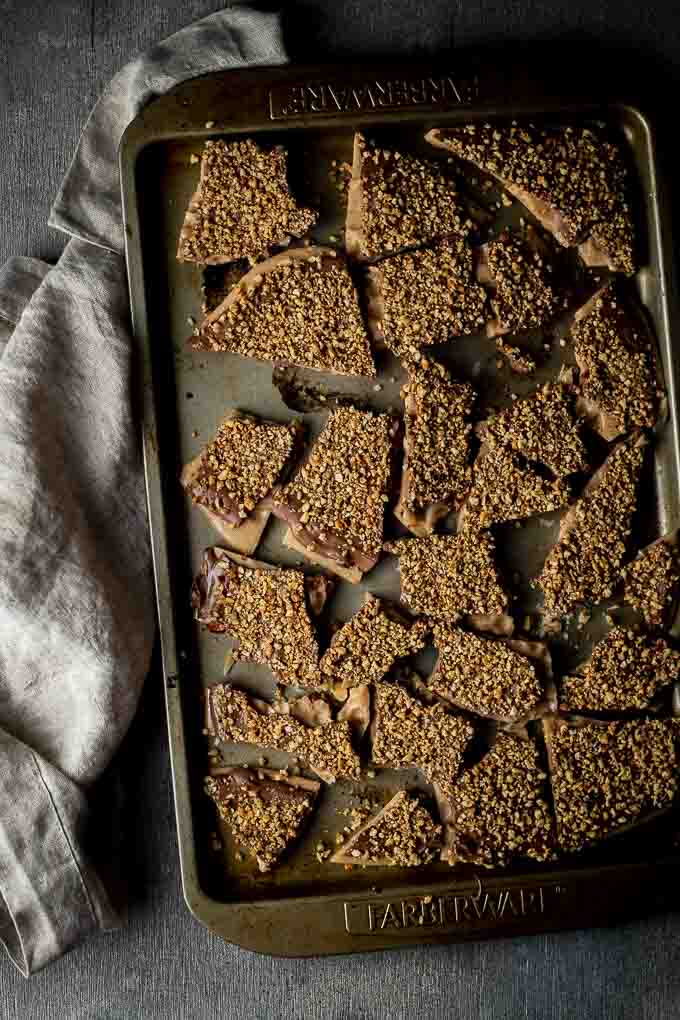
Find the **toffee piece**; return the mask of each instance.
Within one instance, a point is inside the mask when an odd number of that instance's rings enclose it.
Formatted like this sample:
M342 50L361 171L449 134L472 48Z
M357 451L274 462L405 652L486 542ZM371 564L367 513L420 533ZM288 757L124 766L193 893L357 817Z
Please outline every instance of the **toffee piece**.
M290 192L287 179L287 153L280 145L267 152L248 138L234 142L206 141L202 155L199 184L191 200L181 229L177 256L179 260L209 264L227 263L243 258L255 258L264 256L271 246L284 242L292 235L301 236L316 223L319 214L308 208L298 206Z
M375 685L372 728L372 762L379 767L400 770L415 767L423 773L427 781L435 786L445 797L449 795L460 767L464 750L474 734L473 728L466 718L450 713L440 704L426 706L396 684L382 682Z
M454 381L441 364L424 357L408 365L408 380L402 390L405 406L405 421L404 456L399 501L394 512L398 519L415 534L423 536L431 533L438 522L461 505L470 487L470 437L472 429L470 418L476 397L474 389L468 384Z
M358 778L360 771L360 762L352 746L350 721L334 718L326 701L320 698L303 697L291 702L282 700L271 703L250 696L225 684L218 684L208 689L209 728L220 741L246 743L266 749L272 749L293 755L317 774L324 782L333 783L337 777Z
M461 238L444 242L434 247L395 255L368 269L369 287L369 321L374 340L404 359L421 358L422 348L481 331L487 321L486 294L474 277L472 250Z
M527 518L559 509L569 501L571 494L568 484L562 479L548 480L538 473L534 468L511 451L499 445L486 450L482 449L474 464L472 486L459 518L460 527L484 530L494 524Z
M308 595L314 582L298 570L278 567L241 557L217 547L205 551L201 574L194 580L192 602L197 620L216 633L227 633L237 642L232 654L234 660L251 662L268 666L279 682L304 686L317 685L319 681L319 651L308 608Z
M514 121L510 124L480 123L428 131L426 138L430 143L474 164L497 178L510 193L520 200L550 233L565 247L578 246L579 253L587 265L630 274L636 271L635 240L627 170L621 148L603 129L582 126L542 127L530 123Z
M558 844L563 851L574 852L608 837L628 830L669 809L677 791L677 756L672 722L653 720L619 722L583 721L572 726L556 718L544 722L549 759L552 790L557 822Z
M502 723L516 724L545 713L547 708L556 708L550 655L546 646L542 643L517 640L490 640L458 628L438 623L433 627L434 641L438 656L435 668L427 682L428 689L456 707Z
M481 437L488 446L502 446L522 455L529 460L543 463L559 478L586 470L588 466L587 451L580 437L577 422L572 411L572 401L566 389L560 384L548 383L527 397L514 401L511 406L486 419L480 430Z
M491 287L491 304L496 316L486 327L487 336L493 337L511 333L523 333L544 328L553 321L563 303L554 284L552 266L548 252L539 242L534 231L528 230L524 238L505 230L498 238L484 244L478 251L477 277L480 282Z
M254 266L220 304L204 318L190 342L195 349L221 352L346 375L375 376L375 369L355 287L345 259L332 248L304 247L289 250Z
M354 138L354 152L351 181L349 185L345 239L349 254L362 258L372 258L453 235L465 235L471 230L472 224L448 167L436 161L377 147L357 133Z
M602 466L588 483L580 497L563 518L558 540L549 553L536 583L544 593L544 612L553 617L569 613L578 603L599 601L610 596L624 557L637 501L638 485L643 464L646 440L636 434L613 449Z
M382 546L385 510L391 485L393 452L399 423L388 415L340 407L330 413L323 430L312 448L308 459L289 482L275 493L272 506L273 512L288 523L298 548L311 562L319 562L355 583L377 563Z
M651 628L664 629L671 625L680 593L680 560L677 543L678 533L674 532L657 540L642 550L634 560L625 567L622 573L623 591L623 601L640 612L647 626Z
M502 586L494 560L495 543L491 533L467 530L457 535L432 535L425 538L400 539L385 546L386 551L398 556L401 585L401 601L414 613L429 616L438 621L455 622L466 616L473 622L482 622L484 618L502 620L508 606L508 596Z
M480 762L462 774L455 784L450 805L450 820L447 830L446 846L443 856L451 864L467 863L487 868L505 867L518 858L545 861L555 856L555 835L553 818L548 799L548 777L534 741L499 733L492 747Z
M577 314L571 329L575 358L579 369L578 384L581 395L576 407L592 421L596 430L608 441L634 429L653 427L658 418L663 391L659 380L654 339L641 311L614 282L599 291Z
M320 663L320 669L323 676L336 687L348 689L381 680L397 661L416 653L424 647L428 625L423 621L411 621L406 619L392 607L368 593L361 609L336 632Z
M247 554L254 551L268 520L269 510L261 504L285 470L301 438L301 426L298 422L276 423L238 412L233 412L224 418L215 435L200 455L184 467L181 476L182 484L195 504L200 507L231 548ZM243 542L240 534L246 528Z
M339 848L330 858L331 862L360 866L417 867L433 861L442 841L442 827L434 821L430 813L418 797L410 796L403 790L398 792L375 814L369 817Z
M560 707L569 711L614 711L647 710L655 706L664 690L680 680L680 653L667 644L663 639L622 627L616 627L594 647L590 658L578 671L577 675L564 677L560 684Z
M220 818L228 826L235 841L255 858L260 871L267 872L274 867L285 852L298 838L313 810L320 787L320 783L298 777L292 777L268 770L253 770L235 767L217 770L205 780L205 792L215 804Z

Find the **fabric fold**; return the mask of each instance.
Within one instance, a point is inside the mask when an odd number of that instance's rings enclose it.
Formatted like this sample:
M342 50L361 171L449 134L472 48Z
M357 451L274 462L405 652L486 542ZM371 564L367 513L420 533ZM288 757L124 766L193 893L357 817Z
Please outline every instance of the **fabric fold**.
M118 923L104 888L84 850L90 811L84 794L110 762L130 724L149 665L156 625L139 427L132 414L133 352L125 271L117 151L124 129L148 101L189 77L231 67L285 63L278 15L237 7L207 17L138 58L116 76L93 111L51 213L50 225L72 235L59 262L53 268L37 259L13 258L0 269L0 700L0 940L23 975L33 973L90 934Z

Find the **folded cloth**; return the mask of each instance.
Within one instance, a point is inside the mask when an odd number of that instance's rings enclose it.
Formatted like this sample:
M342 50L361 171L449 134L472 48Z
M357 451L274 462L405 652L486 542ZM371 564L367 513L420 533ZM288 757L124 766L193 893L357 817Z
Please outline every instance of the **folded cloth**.
M0 701L0 939L22 974L29 976L94 931L115 927L119 921L83 847L89 809L84 791L109 763L131 722L150 660L155 618L138 428L131 411L131 354L117 153L122 132L146 102L188 78L217 69L285 63L278 16L240 7L209 16L134 61L115 77L91 115L51 213L50 224L72 236L56 267L34 259L12 258L0 271Z

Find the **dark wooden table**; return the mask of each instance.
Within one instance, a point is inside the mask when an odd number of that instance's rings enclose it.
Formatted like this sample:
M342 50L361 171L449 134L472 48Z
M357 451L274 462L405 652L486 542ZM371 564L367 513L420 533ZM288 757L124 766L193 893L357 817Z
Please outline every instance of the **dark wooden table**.
M248 954L210 937L186 912L181 896L160 682L151 674L136 724L99 792L102 815L110 809L122 834L112 840L112 852L120 859L129 884L129 919L122 931L93 940L27 983L6 960L0 960L0 1016L5 1020L55 1020L153 1018L171 1020L235 1017L239 1020L399 1018L588 1018L666 1020L680 1016L680 917L671 914L612 930L315 961L280 961ZM46 227L49 207L91 105L116 69L133 54L188 23L225 5L211 0L0 0L0 136L2 143L0 262L12 253L57 258L65 239ZM680 82L680 9L677 2L623 5L619 0L456 0L302 0L285 5L289 51L298 60L318 61L323 53L345 59L377 54L419 56L458 46L554 41L566 43L565 82L589 60L619 71L669 107Z

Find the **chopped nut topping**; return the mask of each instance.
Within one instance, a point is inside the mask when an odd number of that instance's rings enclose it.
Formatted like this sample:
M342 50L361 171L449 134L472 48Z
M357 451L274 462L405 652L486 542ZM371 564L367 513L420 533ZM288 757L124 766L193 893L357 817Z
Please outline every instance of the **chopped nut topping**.
M552 275L544 257L524 240L506 231L483 247L488 272L494 287L491 301L498 320L494 325L494 332L525 332L545 326L556 314L560 305L560 299L552 283Z
M641 612L648 627L665 627L668 623L668 619L674 608L680 588L680 562L675 541L659 540L646 547L622 572L624 602Z
M560 706L566 709L584 711L595 710L612 711L650 708L662 689L680 678L680 653L671 648L664 640L617 626L595 647L590 658L578 675L563 678L560 685L561 689Z
M660 394L658 390L655 352L648 328L643 323L641 312L633 308L614 283L601 290L584 309L571 328L575 356L579 369L579 386L584 399L606 419L601 429L608 440L634 428L653 426L657 420Z
M554 719L546 726L547 731L552 787L557 820L558 840L562 850L573 852L641 821L651 812L669 807L676 793L677 760L671 723L656 720L582 724L572 727Z
M633 437L615 448L563 520L559 539L548 555L537 583L544 592L544 611L552 615L564 615L578 602L595 602L609 596L624 557L637 497L637 490L644 457L644 446L638 436Z
M312 548L319 547L324 554L341 562L354 562L357 556L376 562L382 545L385 507L389 493L395 422L390 416L359 411L352 408L340 408L331 413L306 462L291 481L275 496L274 513L290 522L296 537Z
M534 742L499 733L492 748L479 763L464 773L455 785L452 800L453 819L448 839L450 863L468 863L490 868L507 866L514 858L528 858L542 862L554 856L555 835L552 815L546 795L548 775L543 768Z
M458 707L501 721L513 721L534 710L544 694L534 663L506 642L482 638L457 628L436 623L434 630L434 642L439 654L435 669L428 681L429 689L452 702Z
M500 338L496 338L495 343L499 354L506 359L511 370L517 374L522 375L529 375L536 371L537 366L536 361L530 353L514 345L509 344L505 342Z
M402 600L414 613L427 615L439 620L455 622L463 615L490 615L503 614L508 604L508 597L501 585L494 561L495 542L489 532L476 533L470 530L457 535L434 535L423 538L402 539L385 546L386 550L398 556L401 579Z
M409 379L403 390L405 405L405 453L404 472L407 484L402 484L401 502L408 513L421 513L430 505L440 503L451 509L460 505L469 489L470 479L470 417L475 399L475 391L469 384L456 382L451 379L443 366L423 357L419 362L408 364Z
M424 645L428 627L424 621L409 622L399 617L393 612L386 611L388 607L380 600L368 595L366 603L334 636L328 649L321 660L320 667L322 674L348 688L371 683L382 679L398 659L404 658L420 650Z
M417 797L411 797L404 791L398 791L380 811L369 818L332 856L332 862L364 866L418 867L432 861L442 840L442 829Z
M267 871L273 867L287 848L297 837L313 809L318 789L301 788L281 778L273 779L265 778L251 770L234 768L225 775L207 777L205 781L206 793L214 802L222 819L229 827L235 840L255 856L260 870Z
M556 510L569 501L570 487L562 480L548 481L513 453L499 445L479 454L473 469L473 484L463 511L462 522L466 528L483 529L500 522L521 519Z
M203 262L227 262L246 257L263 256L271 245L279 243L291 235L303 235L316 221L319 215L311 209L298 206L289 192L287 180L287 153L281 146L266 152L250 139L232 142L206 141L202 157L199 186L189 205L179 239L178 259L182 261Z
M585 470L588 464L586 451L570 409L569 398L563 387L557 384L547 384L524 399L518 400L485 422L483 434L485 442L492 446L500 445L506 446L529 459L544 463L559 477Z
M235 414L224 419L214 438L205 449L187 488L192 500L235 524L246 518L272 489L290 458L301 429L297 423L282 424L261 420L249 415Z
M468 721L446 711L442 705L425 706L397 685L386 683L377 683L374 690L374 712L375 732L373 736L372 759L374 764L385 768L402 769L415 767L421 770L429 782L437 786L448 796L453 787L454 779L460 768L463 752L475 732Z
M205 318L192 342L193 348L233 353L266 361L279 361L314 369L353 375L375 376L375 370L355 288L345 261L332 249L310 247L291 250L255 266L219 306Z
M307 685L318 684L318 647L307 609L304 573L291 569L241 566L222 550L208 550L204 559L203 572L194 582L194 603L199 621L215 632L227 632L239 643L232 653L233 659L267 665L281 683Z
M221 741L246 743L294 755L327 782L333 782L337 776L355 778L359 776L360 764L351 744L350 723L330 720L321 725L311 726L301 721L293 714L300 701L309 703L311 699L299 699L291 704L284 702L273 705L259 701L251 701L246 694L225 685L218 685L209 689L210 706L214 728L217 736Z
M355 139L355 156L348 208L347 239L349 253L363 257L373 257L447 236L467 234L472 226L458 193L456 184L441 163L375 147L358 135Z
M434 144L445 148L495 176L515 197L519 198L551 233L565 246L582 245L581 253L589 265L607 265L610 269L631 274L635 271L634 232L631 207L629 203L627 173L620 147L609 139L604 131L588 127L543 128L532 124L513 122L509 125L480 123L432 131L425 137Z
M384 260L369 270L375 300L372 304L374 330L394 353L407 359L419 355L422 347L444 342L451 338L476 332L483 327L488 317L485 310L486 294L474 278L471 250L463 240L445 242L434 248L396 255Z

